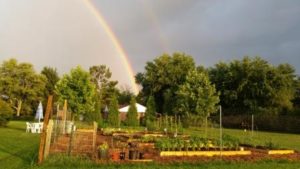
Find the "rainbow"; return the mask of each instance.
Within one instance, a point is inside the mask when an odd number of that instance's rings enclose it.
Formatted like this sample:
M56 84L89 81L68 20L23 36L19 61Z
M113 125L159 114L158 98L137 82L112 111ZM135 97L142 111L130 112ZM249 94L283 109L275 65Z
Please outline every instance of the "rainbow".
M131 85L133 89L133 91L136 95L139 91L139 89L136 83L135 82L135 77L134 79L135 74L129 61L129 59L123 48L120 43L115 34L110 27L102 15L99 10L97 10L90 0L83 0L83 1L87 7L92 13L96 18L99 23L102 27L112 42L116 49L128 73L130 80Z

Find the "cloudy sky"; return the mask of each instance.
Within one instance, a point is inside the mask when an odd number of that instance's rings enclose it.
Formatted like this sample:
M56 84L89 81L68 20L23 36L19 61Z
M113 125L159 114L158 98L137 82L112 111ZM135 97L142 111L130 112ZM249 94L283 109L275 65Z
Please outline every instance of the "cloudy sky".
M227 61L245 56L260 56L274 64L283 63L291 63L300 75L300 0L249 0L245 1L237 0L102 0L93 0L92 2L105 19L115 33L128 56L135 72L143 71L146 62L151 60L165 52L170 53L181 51L193 56L198 64L209 66L213 65L219 61ZM119 80L122 84L129 84L128 76L124 76L124 65L120 60L114 46L101 26L82 0L0 0L0 61L13 57L19 60L33 63L38 71L44 66L57 67L60 73L65 73L71 68L79 64L86 68L92 65L105 64L110 66L114 74L114 78Z

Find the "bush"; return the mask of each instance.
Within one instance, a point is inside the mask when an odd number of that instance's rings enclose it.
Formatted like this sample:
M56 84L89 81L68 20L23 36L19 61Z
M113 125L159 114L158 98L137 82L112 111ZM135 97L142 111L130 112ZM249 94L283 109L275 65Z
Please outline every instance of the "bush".
M12 108L8 105L10 104L8 104L2 100L0 100L0 126L6 126L10 119L12 118L13 112Z

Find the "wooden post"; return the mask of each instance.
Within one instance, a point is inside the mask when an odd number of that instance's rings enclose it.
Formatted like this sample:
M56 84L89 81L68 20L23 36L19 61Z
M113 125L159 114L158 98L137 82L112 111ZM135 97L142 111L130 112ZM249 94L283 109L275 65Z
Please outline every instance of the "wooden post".
M49 120L49 123L47 128L46 137L45 147L44 154L44 158L46 159L49 153L50 146L51 142L52 131L53 127L53 120Z
M70 138L69 142L68 155L69 157L71 155L72 147L74 136L74 125L72 125L71 130Z
M43 124L43 128L40 138L39 152L38 159L38 163L41 164L43 160L44 156L44 151L46 139L46 132L49 120L49 117L52 110L52 101L53 97L51 94L48 98L47 106L45 114L44 122Z
M63 123L62 128L63 128L62 133L65 134L66 124L67 110L67 100L64 101L63 113L62 120L62 125Z
M93 146L92 144L93 148L93 152L97 151L96 150L96 144L97 132L97 128L98 126L97 122L94 122L93 125L94 125L93 138Z

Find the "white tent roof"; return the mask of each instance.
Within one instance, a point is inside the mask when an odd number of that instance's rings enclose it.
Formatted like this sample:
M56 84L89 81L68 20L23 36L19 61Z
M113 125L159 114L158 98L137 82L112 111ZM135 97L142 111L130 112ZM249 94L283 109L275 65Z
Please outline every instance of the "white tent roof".
M146 111L146 107L140 104L136 103L137 112L140 113L145 113ZM129 108L129 105L120 109L119 108L119 112L128 112Z

